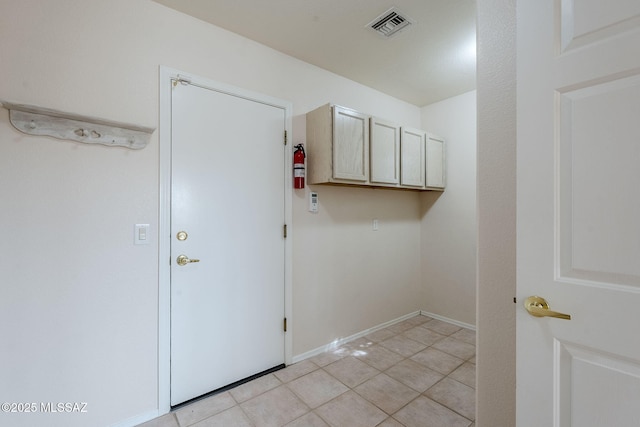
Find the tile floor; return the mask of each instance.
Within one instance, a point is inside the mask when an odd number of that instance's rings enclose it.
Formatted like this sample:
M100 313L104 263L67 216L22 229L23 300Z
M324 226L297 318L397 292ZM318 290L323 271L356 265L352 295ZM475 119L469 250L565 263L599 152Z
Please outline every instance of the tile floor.
M305 360L232 389L196 402L143 424L138 427L166 427L261 426L314 427L328 426L339 427L391 427L395 426L416 427L463 427L474 426L475 412L475 332L425 316L416 316L348 343L336 349Z

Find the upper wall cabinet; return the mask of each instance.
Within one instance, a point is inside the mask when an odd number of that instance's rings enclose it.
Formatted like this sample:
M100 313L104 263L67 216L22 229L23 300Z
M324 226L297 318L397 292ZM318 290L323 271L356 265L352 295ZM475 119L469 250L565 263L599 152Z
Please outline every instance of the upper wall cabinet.
M308 113L306 117L307 144L306 149L309 162L309 184L335 183L369 184L369 116L346 108L327 104Z
M444 190L444 140L417 129L407 128L386 120L371 116L343 107L327 104L306 114L308 180L309 184L346 184L362 186L420 190Z

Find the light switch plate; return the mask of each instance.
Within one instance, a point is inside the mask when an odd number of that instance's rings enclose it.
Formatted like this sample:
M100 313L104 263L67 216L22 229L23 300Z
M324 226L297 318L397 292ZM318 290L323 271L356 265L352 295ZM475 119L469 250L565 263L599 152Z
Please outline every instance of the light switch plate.
M135 224L134 231L134 244L139 245L146 245L150 244L150 237L149 232L150 224Z

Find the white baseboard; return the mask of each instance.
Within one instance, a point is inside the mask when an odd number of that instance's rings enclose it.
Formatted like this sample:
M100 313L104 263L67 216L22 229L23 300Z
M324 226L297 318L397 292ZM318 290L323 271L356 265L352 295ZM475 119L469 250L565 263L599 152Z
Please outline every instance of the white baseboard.
M461 327L475 331L476 329L475 325L469 324L428 312L424 310L420 310L400 317L344 338L340 338L328 344L298 355L293 356L292 363L297 363L304 360L325 352L332 350L342 345L372 333L408 319L417 315L424 315L432 318L450 323Z
M421 314L421 311L416 311L368 329L355 334L348 337L336 339L336 340L328 344L309 351L295 356L292 358L292 362L296 363L306 359L317 355L336 348L344 344L370 334L374 332L405 320L415 316Z
M426 316L439 320L453 324L461 327L475 331L476 331L476 327L477 326L462 322L442 316L423 310L422 311L421 309L420 314Z

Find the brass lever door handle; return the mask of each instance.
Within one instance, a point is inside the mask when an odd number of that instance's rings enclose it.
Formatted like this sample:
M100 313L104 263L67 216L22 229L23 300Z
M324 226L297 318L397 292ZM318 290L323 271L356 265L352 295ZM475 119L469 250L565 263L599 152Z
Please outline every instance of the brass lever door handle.
M190 259L185 255L179 255L177 258L177 264L181 266L183 266L189 263L196 263L201 261L198 259Z
M549 310L549 305L545 299L537 296L530 296L524 301L524 305L526 309L532 316L539 317L551 317L569 320L572 320L570 315Z

